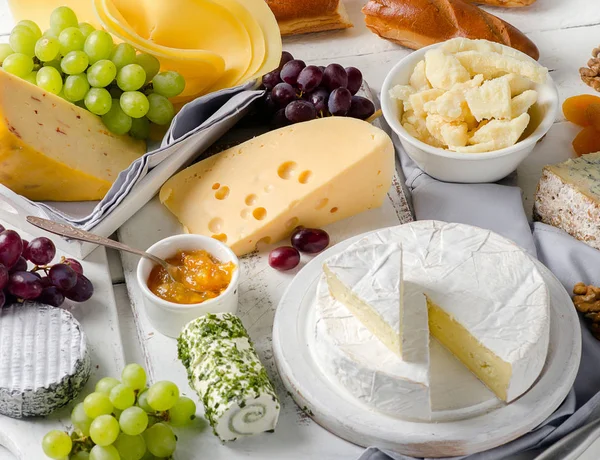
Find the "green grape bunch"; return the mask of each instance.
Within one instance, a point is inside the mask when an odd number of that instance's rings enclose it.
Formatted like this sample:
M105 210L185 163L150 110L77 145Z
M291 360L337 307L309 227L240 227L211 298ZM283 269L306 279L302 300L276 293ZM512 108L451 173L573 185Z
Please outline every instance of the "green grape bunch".
M56 430L49 431L42 440L42 448L47 457L58 460L121 460L171 459L176 449L177 439L172 427L183 427L192 423L196 416L196 405L194 401L180 394L180 390L174 383L167 381L159 381L147 387L147 376L145 371L139 364L129 364L122 371L121 380L111 377L104 377L97 382L94 392L86 396L84 400L73 408L71 415L72 433Z
M152 55L138 52L130 43L115 44L112 36L104 30L98 30L88 23L80 22L73 10L65 6L55 8L50 17L50 28L43 32L35 22L28 20L20 21L11 32L8 43L0 43L0 63L3 70L79 106L100 117L109 131L117 135L129 135L136 139L147 139L153 125L169 125L175 115L175 109L170 99L181 94L185 88L185 79L175 71L160 71L160 62Z

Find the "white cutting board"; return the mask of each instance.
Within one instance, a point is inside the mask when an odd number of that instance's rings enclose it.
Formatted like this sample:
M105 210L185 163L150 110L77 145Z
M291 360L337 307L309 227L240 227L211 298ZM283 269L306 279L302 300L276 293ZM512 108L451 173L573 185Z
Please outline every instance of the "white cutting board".
M95 383L104 376L119 377L124 364L124 356L114 295L105 249L100 246L82 262L84 273L94 284L94 296L88 301L81 304L66 301L63 307L70 311L80 323L86 335L91 355L92 373L89 381L78 398L59 411L45 418L14 419L0 415L0 444L10 450L18 460L41 460L46 458L41 447L42 438L49 431L54 429L67 430L71 428L70 413L75 404L79 402L88 394L94 391ZM23 238L30 240L38 236L43 236L44 231L33 235L17 230ZM57 250L56 262L66 253ZM0 221L6 228L12 228L4 223L0 212Z
M320 254L298 274L284 295L278 307L274 323L273 346L277 367L288 390L299 405L307 408L313 419L336 434L366 447L373 445L419 458L442 457L468 455L497 447L531 431L556 410L570 391L579 367L581 352L581 334L579 320L570 297L556 277L538 261L534 260L548 287L550 298L550 339L548 355L540 376L528 391L510 404L503 404L463 366L436 341L432 341L431 356L431 402L436 406L432 422L415 422L379 413L350 395L337 381L326 376L319 364L314 345L316 289L323 272L322 265L327 258L340 253L365 235L361 235L345 241Z

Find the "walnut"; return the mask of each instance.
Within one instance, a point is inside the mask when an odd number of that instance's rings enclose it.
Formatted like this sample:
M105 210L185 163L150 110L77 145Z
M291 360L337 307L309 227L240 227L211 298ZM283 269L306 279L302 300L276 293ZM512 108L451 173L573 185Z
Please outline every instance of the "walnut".
M600 287L591 286L587 286L583 283L577 283L573 290L574 295L573 301L578 311L583 313L600 312Z
M596 287L591 285L588 286L581 282L575 285L573 289L574 296L573 300L575 307L579 312L584 313L584 317L586 320L593 335L596 339L600 340L600 287Z
M583 67L579 70L581 78L584 82L595 90L600 92L600 46L592 51L592 59L588 60L587 67Z

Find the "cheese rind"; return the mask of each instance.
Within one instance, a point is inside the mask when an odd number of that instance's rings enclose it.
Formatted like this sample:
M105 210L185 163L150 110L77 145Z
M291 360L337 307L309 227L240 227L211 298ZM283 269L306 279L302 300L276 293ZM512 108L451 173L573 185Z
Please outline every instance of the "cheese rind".
M579 158L567 160L563 163L544 167L535 196L534 215L535 219L562 229L576 238L596 249L600 249L600 152L583 155Z
M394 148L391 140L385 132L363 121L345 117L327 117L275 130L208 158L184 170L165 183L160 192L160 200L179 220L189 232L215 237L227 243L238 256L253 251L259 241L274 243L289 235L296 226L320 227L363 211L381 206L389 189L394 172Z
M85 336L79 324L73 316L65 310L32 302L17 304L0 309L0 413L13 418L40 416L46 416L75 399L89 378L91 371L91 363Z
M410 344L406 346L413 351L413 362L404 361L391 351L355 317L349 314L345 306L330 295L327 281L323 274L317 286L315 341L314 341L317 360L326 374L339 383L351 394L362 402L382 412L407 419L422 420L430 420L431 414L429 379L429 338L425 297L415 285L405 284L405 305L410 313L406 319L406 335Z
M6 72L0 72L0 175L0 182L17 193L35 201L85 201L102 199L122 171L145 152L145 143L126 136L118 136L109 132L99 117L44 90Z

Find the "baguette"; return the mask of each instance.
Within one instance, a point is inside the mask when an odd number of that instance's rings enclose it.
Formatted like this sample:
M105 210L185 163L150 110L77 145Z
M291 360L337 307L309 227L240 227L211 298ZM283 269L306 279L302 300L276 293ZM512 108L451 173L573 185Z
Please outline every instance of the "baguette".
M367 27L381 37L412 49L417 49L458 37L474 39L485 39L512 47L527 54L537 60L539 56L539 51L534 43L515 27L469 3L462 0L370 0L362 9Z
M466 0L471 3L475 3L488 5L493 6L509 8L516 8L523 7L531 5L537 1L535 0Z
M288 35L339 29L351 28L353 25L348 16L344 6L341 0L265 0L274 14L278 22L280 29L281 35Z

